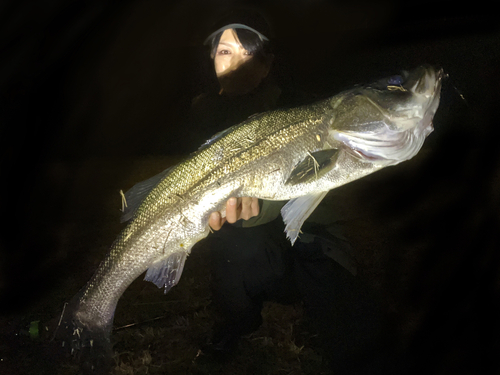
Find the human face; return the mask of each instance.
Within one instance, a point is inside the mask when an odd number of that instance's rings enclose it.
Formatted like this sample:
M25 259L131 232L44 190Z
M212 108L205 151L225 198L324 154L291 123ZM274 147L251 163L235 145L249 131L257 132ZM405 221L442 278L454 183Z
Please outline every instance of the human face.
M243 47L236 33L233 29L227 29L222 33L214 58L214 64L215 70L221 89L220 93L224 93L228 95L243 95L258 87L263 79L268 75L271 66L272 58L260 59L253 55Z
M230 72L234 71L244 63L250 60L252 56L250 52L244 48L233 29L227 29L221 35L214 59L215 72L218 78Z

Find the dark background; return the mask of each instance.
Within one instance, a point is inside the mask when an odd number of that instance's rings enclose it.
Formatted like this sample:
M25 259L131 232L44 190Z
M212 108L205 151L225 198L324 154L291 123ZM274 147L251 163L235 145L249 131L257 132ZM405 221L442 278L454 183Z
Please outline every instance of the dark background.
M110 198L105 187L109 180L127 181L127 166L140 157L175 159L181 154L178 145L189 141L191 130L184 126L192 98L214 83L205 51L201 45L218 13L229 6L248 3L220 1L135 1L5 1L0 7L0 109L1 189L0 286L2 311L11 316L31 310L85 263L84 280L96 264L87 265L85 245L75 244L75 226L84 226L102 213ZM356 197L357 208L377 222L398 221L398 227L386 247L397 249L410 243L420 244L418 257L403 265L412 271L405 297L410 306L426 306L425 318L414 335L413 346L432 359L448 356L477 370L474 364L488 365L499 344L498 302L500 283L500 260L497 236L500 188L498 132L498 106L500 38L495 7L480 2L416 1L281 1L252 2L267 15L274 29L275 79L282 87L300 90L320 97L331 95L354 84L365 82L425 63L441 66L449 76L444 85L441 105L435 119L435 130L424 147L428 157L412 172L383 174ZM383 265L397 275L403 273L399 257ZM379 236L385 227L373 225ZM71 246L81 251L67 252ZM114 173L112 165L121 165Z

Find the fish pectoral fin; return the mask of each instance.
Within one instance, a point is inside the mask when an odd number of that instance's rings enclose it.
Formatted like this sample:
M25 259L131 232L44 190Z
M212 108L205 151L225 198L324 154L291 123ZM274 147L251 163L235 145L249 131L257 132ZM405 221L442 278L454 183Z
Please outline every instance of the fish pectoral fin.
M308 154L293 170L285 183L288 185L293 185L310 181L314 179L319 179L333 168L338 157L338 149L327 149Z
M136 184L124 194L121 191L122 197L122 215L119 222L125 222L131 219L143 200L153 189L168 173L172 168L170 167L158 174L144 181L140 182Z
M172 254L168 257L160 260L154 263L149 267L144 279L153 283L159 287L157 288L165 288L165 294L175 285L179 282L184 266L187 255L187 251L179 251Z
M287 237L293 245L298 236L303 223L311 214L329 191L311 194L290 200L281 210L282 217L285 224L285 230Z

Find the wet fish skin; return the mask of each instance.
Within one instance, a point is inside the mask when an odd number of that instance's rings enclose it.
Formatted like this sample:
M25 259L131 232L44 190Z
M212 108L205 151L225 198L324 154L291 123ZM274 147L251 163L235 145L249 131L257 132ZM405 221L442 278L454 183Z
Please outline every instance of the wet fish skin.
M362 85L311 105L290 109L273 111L254 116L224 132L185 160L148 183L136 185L125 197L137 202L125 215L131 219L112 245L108 254L86 286L71 300L64 312L60 327L67 343L76 351L89 372L101 371L111 353L110 336L115 308L119 299L129 284L149 268L146 278L167 289L179 281L186 256L194 244L208 235L208 217L212 211L224 211L227 198L247 196L273 200L290 200L282 211L288 237L293 243L297 237L300 227L328 191L381 169L409 159L418 153L426 137L432 130L432 120L438 106L443 72L430 66L422 66L410 72L384 79L368 85Z

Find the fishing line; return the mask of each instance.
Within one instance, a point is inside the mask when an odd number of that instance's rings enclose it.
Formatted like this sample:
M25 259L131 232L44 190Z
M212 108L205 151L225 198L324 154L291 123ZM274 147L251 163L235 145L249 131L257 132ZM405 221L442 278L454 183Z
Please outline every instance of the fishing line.
M448 84L449 85L453 88L454 92L458 95L463 103L469 108L469 105L467 100L464 95L462 90L459 89L455 83L456 82L453 82L448 73L444 73L443 78L443 82L446 80Z
M50 341L51 342L55 339L57 332L61 324L65 310L68 304L69 303L65 302L63 308L62 312L60 317L56 328Z

